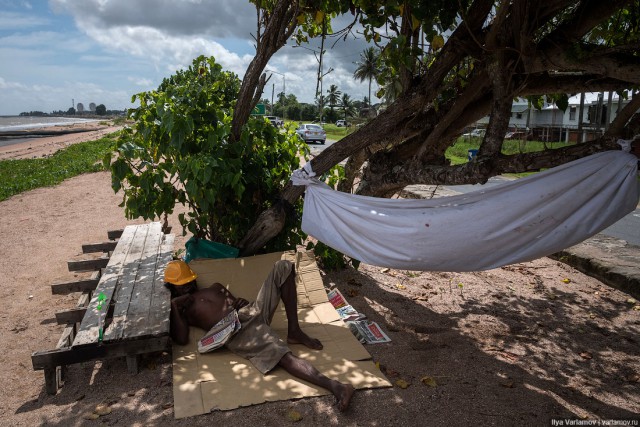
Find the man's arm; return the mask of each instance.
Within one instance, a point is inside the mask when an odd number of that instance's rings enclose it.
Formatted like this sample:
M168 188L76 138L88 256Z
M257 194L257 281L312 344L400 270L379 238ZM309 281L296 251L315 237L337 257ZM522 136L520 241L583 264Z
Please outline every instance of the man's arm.
M170 333L173 341L180 345L185 345L188 343L189 331L189 326L186 315L186 311L193 302L193 297L189 294L172 299L171 302L170 325Z

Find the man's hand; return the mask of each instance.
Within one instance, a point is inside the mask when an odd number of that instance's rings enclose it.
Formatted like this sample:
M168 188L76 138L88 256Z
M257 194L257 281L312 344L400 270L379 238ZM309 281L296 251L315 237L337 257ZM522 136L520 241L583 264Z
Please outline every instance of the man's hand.
M246 300L242 298L236 298L232 305L233 309L237 310L236 311L249 304L250 303Z
M193 304L194 300L193 296L190 294L186 294L175 298L171 300L171 303L173 307L174 307L181 312L181 311L185 310L190 306Z

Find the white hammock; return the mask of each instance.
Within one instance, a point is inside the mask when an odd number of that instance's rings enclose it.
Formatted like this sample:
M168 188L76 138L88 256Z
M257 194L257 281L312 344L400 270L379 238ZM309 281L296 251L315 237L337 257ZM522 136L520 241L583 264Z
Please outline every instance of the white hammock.
M293 185L306 185L302 226L303 231L346 255L372 265L411 270L454 271L479 271L546 256L582 241L611 225L635 209L638 201L637 159L634 155L620 151L609 151L592 155L522 179L466 194L426 200L387 199L353 195L336 191L314 178L309 164L294 173L292 179Z

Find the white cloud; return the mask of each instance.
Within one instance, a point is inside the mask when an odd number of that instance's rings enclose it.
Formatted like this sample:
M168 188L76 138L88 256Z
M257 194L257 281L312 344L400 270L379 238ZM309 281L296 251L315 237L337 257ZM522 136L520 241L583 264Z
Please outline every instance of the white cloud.
M4 11L0 11L0 28L4 30L22 30L47 25L50 21L41 17L19 13Z

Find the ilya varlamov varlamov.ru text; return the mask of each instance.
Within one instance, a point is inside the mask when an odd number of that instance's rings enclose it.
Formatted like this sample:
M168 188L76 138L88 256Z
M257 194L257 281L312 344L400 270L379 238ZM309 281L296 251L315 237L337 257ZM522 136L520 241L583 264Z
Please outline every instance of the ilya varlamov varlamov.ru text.
M592 420L570 419L551 419L551 426L640 426L640 419L612 419Z

